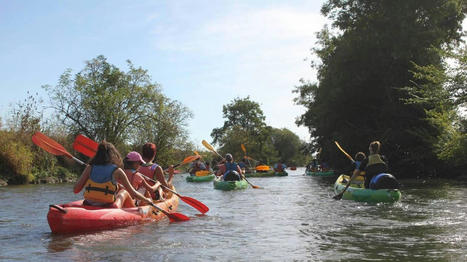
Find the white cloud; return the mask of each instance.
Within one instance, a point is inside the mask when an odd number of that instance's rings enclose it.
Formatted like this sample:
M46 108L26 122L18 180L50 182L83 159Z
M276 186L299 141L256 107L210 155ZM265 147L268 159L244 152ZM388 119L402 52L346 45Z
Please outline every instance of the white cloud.
M268 124L279 128L286 127L297 133L303 139L308 139L308 134L305 128L297 128L294 120L305 111L292 103L294 95L292 90L300 78L313 79L314 75L309 66L309 61L303 60L310 57L310 49L316 41L316 34L324 25L326 21L317 11L288 8L270 8L268 9L248 11L242 10L234 10L229 14L206 20L199 24L192 24L187 27L179 24L161 25L154 31L157 38L156 43L157 49L161 51L176 52L192 56L203 56L205 61L203 67L210 66L213 70L199 70L196 75L207 81L230 77L217 85L212 83L206 85L200 84L197 90L204 94L228 88L227 95L231 92L232 96L229 101L236 96L245 97L249 94L254 101L259 102L267 118ZM194 122L200 121L196 111ZM228 64L228 69L219 67ZM221 109L221 104L215 106ZM206 115L207 110L200 115ZM221 122L215 126L222 126ZM225 86L226 81L230 86Z

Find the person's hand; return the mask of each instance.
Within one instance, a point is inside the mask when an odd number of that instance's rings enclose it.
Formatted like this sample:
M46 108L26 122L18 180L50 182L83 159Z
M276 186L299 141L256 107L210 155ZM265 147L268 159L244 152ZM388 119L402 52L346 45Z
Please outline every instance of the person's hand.
M168 168L168 172L171 173L175 172L174 171L173 165L170 165Z

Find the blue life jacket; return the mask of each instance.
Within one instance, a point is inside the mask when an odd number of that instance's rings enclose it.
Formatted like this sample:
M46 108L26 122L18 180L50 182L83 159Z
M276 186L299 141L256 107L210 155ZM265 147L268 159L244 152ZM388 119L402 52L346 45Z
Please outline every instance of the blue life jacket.
M231 162L225 162L225 166L226 170L223 176L226 177L224 176L232 171L237 171L238 169L238 164L234 162L230 163Z
M112 175L115 170L117 166L113 164L108 164L110 165L93 165L91 170L90 177L91 180L98 183L103 183L107 182L112 181Z

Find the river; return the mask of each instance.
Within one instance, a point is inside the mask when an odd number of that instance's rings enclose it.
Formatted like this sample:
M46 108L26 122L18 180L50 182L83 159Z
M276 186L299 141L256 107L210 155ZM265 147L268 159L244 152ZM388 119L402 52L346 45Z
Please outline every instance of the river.
M167 220L109 231L77 235L63 236L51 234L46 219L49 204L57 204L79 199L81 195L73 195L71 184L48 185L33 185L0 187L0 261L58 261L262 261L467 261L467 184L444 180L430 181L403 181L402 200L395 204L367 204L344 200L338 201L332 199L334 179L303 176L304 168L289 172L289 177L249 178L251 182L264 188L227 192L214 190L212 183L185 183L186 174L176 175L174 184L180 193L200 200L212 209L204 216L198 216L197 211L181 201L178 212L189 216L192 220L185 222L171 223Z

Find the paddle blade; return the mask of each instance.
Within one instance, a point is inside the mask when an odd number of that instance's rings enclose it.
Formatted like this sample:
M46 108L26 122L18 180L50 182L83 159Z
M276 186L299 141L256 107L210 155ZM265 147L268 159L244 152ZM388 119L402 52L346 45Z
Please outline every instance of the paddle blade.
M215 152L215 150L206 140L202 140L202 144L209 150L213 152Z
M32 139L33 143L50 153L59 156L64 155L70 158L72 158L71 154L67 152L65 148L57 142L54 140L48 137L40 132L36 132L32 137Z
M190 218L180 213L167 213L168 218L169 216L170 222L179 222L186 221L190 220Z
M185 196L180 196L180 199L186 203L199 211L203 214L209 211L209 209L206 205L199 201L193 198Z
M181 163L181 165L183 165L194 161L200 158L200 156L198 155L194 155L196 156L189 156L184 159Z
M199 154L196 150L194 151L195 155L199 155Z
M98 143L89 138L81 134L76 137L74 142L73 144L73 148L77 151L91 158L95 155L98 149Z
M243 151L245 154L246 156L246 149L244 145L245 144L241 144L241 147Z

